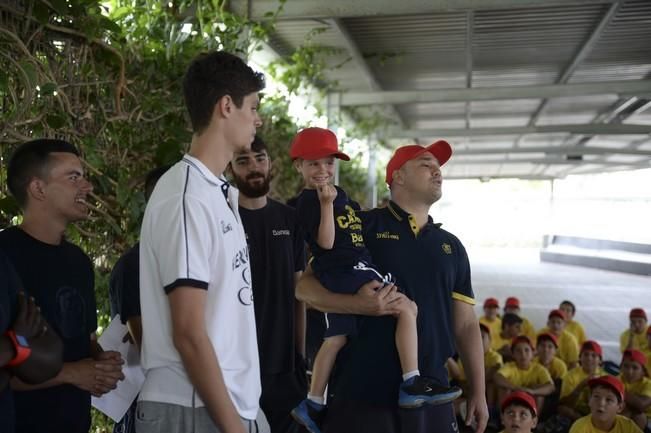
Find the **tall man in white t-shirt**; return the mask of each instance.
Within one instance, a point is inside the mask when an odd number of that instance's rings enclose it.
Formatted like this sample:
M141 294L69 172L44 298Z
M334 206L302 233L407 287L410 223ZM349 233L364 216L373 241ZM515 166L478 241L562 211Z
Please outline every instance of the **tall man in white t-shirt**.
M223 52L213 52L194 59L185 75L183 83L184 96L194 132L189 152L160 179L146 207L141 234L140 259L140 278L143 333L142 362L146 372L146 379L140 394L136 420L136 432L204 433L211 432L237 433L268 431L268 426L259 406L261 388L248 250L238 210L237 193L221 175L236 151L249 148L261 121L257 113L258 93L264 86L264 76L255 72L236 56Z

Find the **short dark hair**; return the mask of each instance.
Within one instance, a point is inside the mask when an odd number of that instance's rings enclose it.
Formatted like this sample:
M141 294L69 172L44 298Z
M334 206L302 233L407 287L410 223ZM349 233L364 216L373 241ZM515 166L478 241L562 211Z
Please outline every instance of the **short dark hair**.
M256 134L252 143L251 144L251 150L254 152L259 153L265 150L268 154L268 149L266 144L262 138L260 136Z
M149 172L146 176L145 180L144 189L145 199L148 200L152 193L156 184L162 175L171 168L171 164L166 165L155 168Z
M228 95L232 98L236 106L240 108L246 95L262 90L265 86L264 75L253 70L240 58L230 53L222 51L215 51L209 53L201 54L192 61L183 79L183 90L185 102L194 132L201 133L209 124L216 104L223 96Z
M571 308L573 314L577 313L576 312L576 309L575 304L568 300L563 300L560 304L560 306L567 305Z
M7 181L9 190L20 207L24 209L27 202L27 188L29 184L34 177L45 177L47 166L50 161L50 154L55 152L70 153L80 157L80 154L76 147L67 141L56 139L37 139L21 144L14 152L10 158L7 170Z
M520 324L524 321L521 317L516 314L512 313L507 313L503 315L502 320L502 329L503 329L507 326L516 324Z
M590 388L590 392L594 391L593 390L598 388L606 390L614 394L618 402L618 403L622 403L622 399L620 395L617 390L614 387L601 383L591 386Z

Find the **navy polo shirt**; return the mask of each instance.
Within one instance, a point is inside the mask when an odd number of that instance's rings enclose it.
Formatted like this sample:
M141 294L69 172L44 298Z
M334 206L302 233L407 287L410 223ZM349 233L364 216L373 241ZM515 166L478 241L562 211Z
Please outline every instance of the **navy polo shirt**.
M465 249L459 240L430 219L419 231L414 218L392 202L386 207L358 213L362 219L364 240L375 264L381 269L394 275L401 291L418 304L419 369L422 375L432 377L443 384L447 384L446 360L456 352L454 340L452 313L452 301L456 300L474 305L469 262ZM339 355L331 382L330 397L336 399L359 401L390 407L397 406L399 385L402 373L394 341L396 320L391 316L377 317L362 317L358 337L352 338Z

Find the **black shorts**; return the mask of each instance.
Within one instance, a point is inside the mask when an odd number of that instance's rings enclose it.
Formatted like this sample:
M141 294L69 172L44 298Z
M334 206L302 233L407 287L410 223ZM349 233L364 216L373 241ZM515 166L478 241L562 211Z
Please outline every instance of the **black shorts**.
M394 407L384 407L372 406L357 402L343 401L333 401L328 407L328 412L322 429L322 433L459 433L452 403L438 406L427 406L417 409L398 409Z
M270 426L272 433L295 433L304 432L300 426L296 424L290 414L291 410L307 397L307 380L305 362L298 354L295 364L295 371L291 373L268 375L265 374L261 375L262 391L260 402L261 407L266 416Z

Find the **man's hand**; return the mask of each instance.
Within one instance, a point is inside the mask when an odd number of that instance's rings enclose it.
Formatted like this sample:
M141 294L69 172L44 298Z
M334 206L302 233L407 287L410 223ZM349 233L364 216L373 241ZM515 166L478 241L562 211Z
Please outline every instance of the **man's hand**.
M489 414L487 405L485 395L471 395L467 402L467 413L465 423L468 426L474 424L476 425L475 430L476 433L483 433L487 425Z
M98 355L97 359L87 358L72 363L68 366L69 372L69 382L79 388L89 392L94 396L98 397L116 388L118 381L124 379L122 368L123 361L119 353L111 351L107 351Z
M321 204L328 204L333 203L337 195L337 190L333 185L329 184L320 184L322 185L317 185L316 189L318 198Z
M411 302L404 294L397 292L398 287L393 284L389 284L382 287L382 283L376 280L372 280L362 285L354 297L358 314L373 316L392 315L398 315L404 306L403 303Z
M15 333L28 339L38 337L44 334L47 329L47 327L40 313L40 308L36 306L34 298L30 296L27 300L24 292L20 291L17 296L18 300L18 311L17 316L12 326Z

